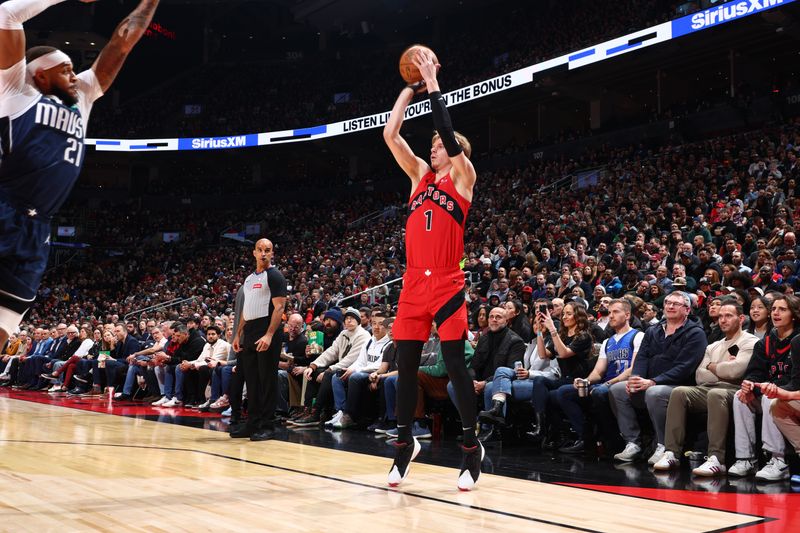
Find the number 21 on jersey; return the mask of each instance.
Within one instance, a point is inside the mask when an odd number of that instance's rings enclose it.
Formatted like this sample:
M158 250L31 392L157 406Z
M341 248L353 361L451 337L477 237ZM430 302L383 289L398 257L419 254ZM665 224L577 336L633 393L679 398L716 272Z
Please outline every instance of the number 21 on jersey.
M69 138L67 142L67 147L64 153L64 160L76 166L80 166L81 162L81 158L83 150L83 144L74 138Z

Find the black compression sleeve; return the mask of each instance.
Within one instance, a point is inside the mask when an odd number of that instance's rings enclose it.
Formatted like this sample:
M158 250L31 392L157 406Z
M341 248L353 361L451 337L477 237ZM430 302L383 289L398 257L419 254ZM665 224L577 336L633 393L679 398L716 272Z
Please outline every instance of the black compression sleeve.
M445 104L445 101L440 91L430 93L429 98L434 122L434 126L442 141L448 156L453 157L463 152L462 148L457 142L449 113Z

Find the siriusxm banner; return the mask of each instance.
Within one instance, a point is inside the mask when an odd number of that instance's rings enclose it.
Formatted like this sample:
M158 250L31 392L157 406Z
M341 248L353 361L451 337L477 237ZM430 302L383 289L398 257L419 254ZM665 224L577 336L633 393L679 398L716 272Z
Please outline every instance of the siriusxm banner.
M200 150L240 148L258 146L258 134L252 134L250 135L243 135L224 137L194 138L182 138L178 140L178 150Z
M558 57L452 91L443 95L449 107L471 101L533 82L534 74L565 65L571 70L602 61L752 15L795 2L795 0L740 0L730 2L626 35ZM226 137L213 137L136 140L112 139L86 139L86 144L95 146L97 151L157 151L234 149L313 140L358 132L385 126L389 116L389 111L368 116L360 117L330 124L290 130L237 135ZM406 109L405 118L410 119L430 113L430 105L426 98L411 105Z
M730 2L711 8L672 21L672 37L675 38L750 15L793 2L795 0L742 0Z

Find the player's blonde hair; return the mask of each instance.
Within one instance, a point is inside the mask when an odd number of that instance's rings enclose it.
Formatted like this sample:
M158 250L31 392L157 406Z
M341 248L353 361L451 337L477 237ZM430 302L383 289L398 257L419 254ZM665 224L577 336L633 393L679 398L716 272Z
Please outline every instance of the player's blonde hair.
M467 158L469 159L472 153L472 149L470 141L463 135L458 132L454 132L454 135L458 143L462 148ZM438 132L433 135L432 141L432 146L440 137Z

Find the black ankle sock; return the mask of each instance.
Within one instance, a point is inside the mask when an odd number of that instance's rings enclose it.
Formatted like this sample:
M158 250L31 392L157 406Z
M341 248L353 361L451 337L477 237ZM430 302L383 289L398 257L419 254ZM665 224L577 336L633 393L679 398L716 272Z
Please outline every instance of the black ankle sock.
M477 439L474 427L469 428L463 428L463 444L464 448L472 448L476 446L478 442Z
M407 425L408 426L401 426L397 425L398 432L398 436L397 441L399 442L410 443L412 440L412 427Z
M397 359L398 371L396 412L397 416L398 440L404 442L412 442L412 428L417 399L417 372L419 367L420 357L424 343L420 341L397 341Z

